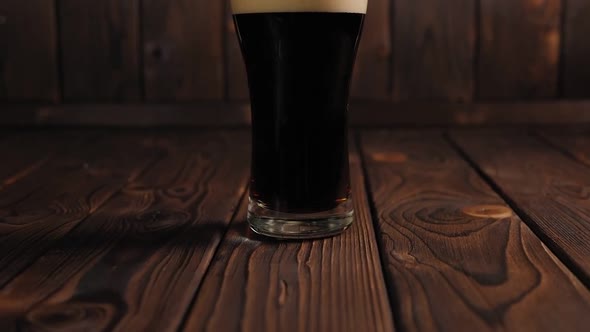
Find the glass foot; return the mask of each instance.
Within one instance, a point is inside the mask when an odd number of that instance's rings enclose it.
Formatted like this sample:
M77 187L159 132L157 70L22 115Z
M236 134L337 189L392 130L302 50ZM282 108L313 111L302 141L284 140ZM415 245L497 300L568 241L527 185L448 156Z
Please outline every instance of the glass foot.
M352 200L343 203L335 209L319 213L305 214L299 214L283 213L267 209L251 199L248 214L248 221L251 229L258 234L270 237L282 239L311 239L329 237L337 235L346 230L354 222L354 211L352 207Z

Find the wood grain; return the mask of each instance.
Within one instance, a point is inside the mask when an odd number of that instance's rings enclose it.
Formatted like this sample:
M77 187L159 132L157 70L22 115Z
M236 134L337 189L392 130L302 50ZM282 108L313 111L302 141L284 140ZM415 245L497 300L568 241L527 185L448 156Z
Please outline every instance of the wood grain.
M164 156L63 239L0 292L0 312L4 312L4 320L30 330L49 330L53 329L95 331L111 330L118 331L176 331L195 293L245 189L248 177L248 140L245 132L205 132L194 134L182 133L156 139L151 143L164 149Z
M590 285L590 220L588 216L590 208L586 187L590 186L590 174L586 167L539 140L525 134L479 135L474 132L454 133L453 138L478 165L481 169L519 208L533 229L544 238L546 244L572 268L586 284Z
M551 145L567 154L574 159L586 165L590 166L590 127L586 126L576 126L567 128L539 129L535 131L539 135Z
M476 1L472 0L429 0L425 1L403 0L396 0L394 11L394 43L396 51L394 57L393 80L394 100L434 100L466 102L472 100L474 89L474 55L476 39L475 15Z
M104 1L82 0L59 0L59 15L61 27L61 48L63 71L64 98L69 101L136 101L140 99L139 62L140 39L139 34L139 0L108 0Z
M55 102L59 100L59 91L56 38L57 34L56 25L57 26L54 2L45 0L2 0L0 4L0 100L17 101L36 101Z
M225 8L226 12L224 29L225 37L225 51L227 76L227 97L231 100L249 100L249 94L247 78L245 65L243 60L239 43L234 23L230 4L231 0L225 0L226 6Z
M533 233L460 157L455 153L439 134L423 131L395 133L384 131L363 134L362 139L363 155L365 160L375 208L378 214L377 231L397 324L404 331L556 331L571 331L584 330L590 323L590 292L562 265Z
M351 95L355 98L373 100L388 100L391 95L391 59L392 55L391 34L391 5L389 0L370 0L368 4L367 14L365 19L363 31L356 60L354 73L351 85Z
M564 87L564 97L579 98L590 97L590 67L589 63L590 55L590 43L588 43L588 37L590 33L590 2L583 0L567 0L564 18L564 32L565 38L563 47L564 49L563 83Z
M560 42L560 26L561 0L481 0L480 57L478 66L479 88L479 97L486 99L545 98L557 96L557 87L559 64Z
M48 126L85 126L145 127L180 126L214 126L218 127L245 126L250 125L250 106L245 103L202 102L197 104L93 104L47 106L29 105L12 105L3 109L0 106L0 125L9 126L27 126L36 125L41 127Z
M233 223L220 248L204 281L185 327L187 331L393 331L393 323L382 272L358 154L354 151L351 156L351 167L356 213L356 221L350 229L340 236L328 239L304 242L286 242L270 241L257 236L247 229L245 201L238 219Z
M240 126L245 127L250 125L250 105L246 102L201 102L192 104L139 104L127 105L91 104L69 105L10 105L0 106L0 126L96 126L137 127L186 126L211 127ZM590 101L580 101L528 102L475 103L409 102L393 103L387 102L351 102L350 107L350 122L353 126L376 127L403 125L468 125L561 124L575 124L590 123Z
M0 189L0 288L41 255L59 239L74 228L105 202L129 180L137 176L158 154L158 149L142 145L145 138L121 135L112 133L101 139L93 139L78 146L71 147L58 158L53 158L36 171L17 182ZM44 138L56 145L60 140L54 140L48 135ZM83 141L87 140L87 135L82 134L75 138ZM0 312L3 312L4 302L0 298Z
M0 162L0 190L8 186L12 185L33 173L39 171L51 160L57 157L60 153L81 145L84 141L97 133L83 133L71 130L62 132L58 132L49 130L31 131L21 131L12 133L0 140L0 151L2 151L2 162Z
M223 1L195 0L144 0L143 5L143 17L145 80L145 89L147 101L190 101L206 99L223 99L223 62L222 25L224 13Z

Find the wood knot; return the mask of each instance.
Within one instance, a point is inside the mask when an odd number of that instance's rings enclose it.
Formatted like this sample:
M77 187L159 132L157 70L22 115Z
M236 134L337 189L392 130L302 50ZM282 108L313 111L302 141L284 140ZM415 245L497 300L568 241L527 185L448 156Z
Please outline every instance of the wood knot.
M74 331L97 330L102 330L108 326L115 313L115 308L109 304L99 303L65 303L56 305L42 307L33 311L27 315L27 321L33 326L45 331L54 331L69 330Z
M173 198L178 198L189 197L193 195L195 190L187 186L178 186L176 187L165 190L166 195Z
M482 218L490 218L499 219L508 218L512 216L513 214L511 209L507 207L499 205L478 205L476 206L471 206L463 208L462 211L465 214L473 217Z
M377 162L394 163L403 163L407 161L408 159L407 155L403 153L397 152L390 152L388 153L375 153L371 154L371 158L372 160Z
M147 42L146 45L146 51L149 57L156 61L157 62L167 62L170 58L170 51L169 45L165 45L158 42L153 41L151 42Z
M394 258L401 262L405 265L408 266L412 266L417 264L417 262L416 258L408 253L404 253L394 252L392 254Z
M185 211L177 210L167 210L164 209L160 210L152 210L138 215L130 221L138 232L139 230L146 232L155 233L168 230L169 231L179 229L189 223L191 219L191 214Z
M0 25L3 25L7 23L7 17L2 15L0 15Z

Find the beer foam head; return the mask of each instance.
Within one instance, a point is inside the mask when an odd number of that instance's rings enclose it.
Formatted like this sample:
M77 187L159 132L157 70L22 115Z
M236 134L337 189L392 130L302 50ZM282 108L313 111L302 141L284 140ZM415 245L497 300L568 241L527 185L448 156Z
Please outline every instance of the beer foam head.
M366 13L368 0L232 0L232 9L234 14L251 13L291 12L322 12L345 13Z

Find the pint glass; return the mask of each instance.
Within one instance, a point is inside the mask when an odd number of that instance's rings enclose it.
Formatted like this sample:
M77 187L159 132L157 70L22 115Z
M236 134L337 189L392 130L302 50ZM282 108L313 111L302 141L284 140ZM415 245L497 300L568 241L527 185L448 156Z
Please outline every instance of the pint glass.
M257 233L271 237L300 239L324 237L338 234L350 226L354 218L349 172L348 147L348 104L350 80L367 6L367 0L232 0L233 16L247 72L251 103L253 144L248 219L251 228Z

